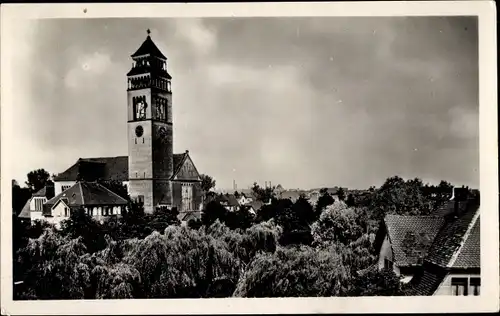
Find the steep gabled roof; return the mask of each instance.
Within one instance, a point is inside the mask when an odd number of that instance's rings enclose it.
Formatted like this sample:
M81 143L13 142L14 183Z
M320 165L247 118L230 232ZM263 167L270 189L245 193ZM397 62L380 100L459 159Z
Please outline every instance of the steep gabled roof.
M480 267L479 262L479 217L480 211L478 206L470 206L469 209L457 218L448 221L436 236L433 243L428 252L426 261L442 267L452 267L456 264L461 265L467 265L467 267Z
M421 256L424 256L430 247L433 240L438 233L444 222L443 217L423 216L386 215L384 221L391 245L394 257L394 263L400 267L417 265L419 257L417 255L413 255L406 250L413 250L411 249L406 249L405 240L409 234L412 234L418 238L422 238L428 241L428 243L419 243L419 249L422 253Z
M167 59L152 40L150 36L148 35L146 39L135 53L130 56L132 57L136 57L150 54L149 55L160 58L165 60Z
M19 219L20 218L28 219L31 218L30 203L32 198L30 198L25 204L21 211L18 215Z
M433 295L447 274L446 270L442 269L438 269L428 266L424 265L421 271L414 276L410 282L410 285L406 292L406 295L411 296L429 296Z
M66 204L70 207L91 206L105 206L126 205L129 203L124 199L105 187L95 182L79 182L74 185L45 203L46 208L44 209L45 213L49 213L51 207L58 203L59 201L64 199Z
M219 197L219 202L223 202L227 203L228 206L232 206L234 207L239 206L239 202L238 201L234 195L235 194L227 194Z
M451 265L453 269L454 268L463 268L480 267L480 218L478 217L469 235L465 239L461 248L457 250L458 252L455 262Z
M120 156L116 157L81 158L74 164L63 172L54 177L54 181L77 181L78 174L84 173L89 171L93 172L93 176L100 178L104 180L127 181L129 180L128 167L128 156ZM180 154L173 154L173 160L174 170L180 170L185 157L189 154L185 153Z
M186 150L184 153L180 154L174 154L173 157L173 166L174 164L173 173L171 179L174 180L181 170L183 166L187 160L190 160L194 168L199 177L199 173L194 164L194 163L189 155L189 151Z
M261 201L257 200L253 200L250 204L250 205L256 212L261 209L264 205L265 204Z
M455 218L448 218L447 221L440 230L433 242L429 250L423 266L411 280L407 295L433 295L436 290L450 270L471 268L480 269L480 211L478 205L472 205L462 214Z

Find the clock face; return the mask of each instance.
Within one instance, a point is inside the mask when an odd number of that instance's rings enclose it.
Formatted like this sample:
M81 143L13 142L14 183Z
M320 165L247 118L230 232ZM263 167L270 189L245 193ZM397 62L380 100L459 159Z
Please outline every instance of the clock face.
M144 131L143 132L143 127L139 125L139 126L136 127L135 132L135 133L137 137L141 137L142 136Z

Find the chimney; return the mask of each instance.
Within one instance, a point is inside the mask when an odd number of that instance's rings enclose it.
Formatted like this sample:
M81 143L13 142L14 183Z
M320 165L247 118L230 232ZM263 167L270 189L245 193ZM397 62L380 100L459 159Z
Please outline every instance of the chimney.
M45 191L45 197L49 200L55 196L55 190L54 183L52 181L48 181L46 184Z

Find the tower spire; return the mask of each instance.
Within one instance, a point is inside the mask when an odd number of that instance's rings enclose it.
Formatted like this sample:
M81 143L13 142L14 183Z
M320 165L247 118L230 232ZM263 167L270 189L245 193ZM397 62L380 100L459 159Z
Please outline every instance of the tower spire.
M151 32L149 28L147 30L148 37L149 37Z

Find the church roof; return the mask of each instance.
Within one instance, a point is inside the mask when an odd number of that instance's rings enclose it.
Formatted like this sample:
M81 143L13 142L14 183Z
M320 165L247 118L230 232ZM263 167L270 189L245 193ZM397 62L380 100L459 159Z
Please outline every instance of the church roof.
M98 179L99 178L106 180L123 181L129 181L128 162L128 156L119 156L117 157L81 158L74 164L66 170L54 177L54 181L76 181L79 174L91 172L94 178ZM174 176L182 166L182 164L188 156L187 152L180 154L174 154L173 156Z
M120 196L101 185L95 182L82 182L77 183L68 189L51 199L45 203L46 207L44 211L44 215L49 212L51 207L62 200L70 207L75 207L93 205L99 206L100 205L110 206L119 205L126 205L128 202Z
M149 55L163 59L167 59L161 52L156 45L152 40L150 36L148 35L146 39L139 48L131 57L136 57L150 54Z

